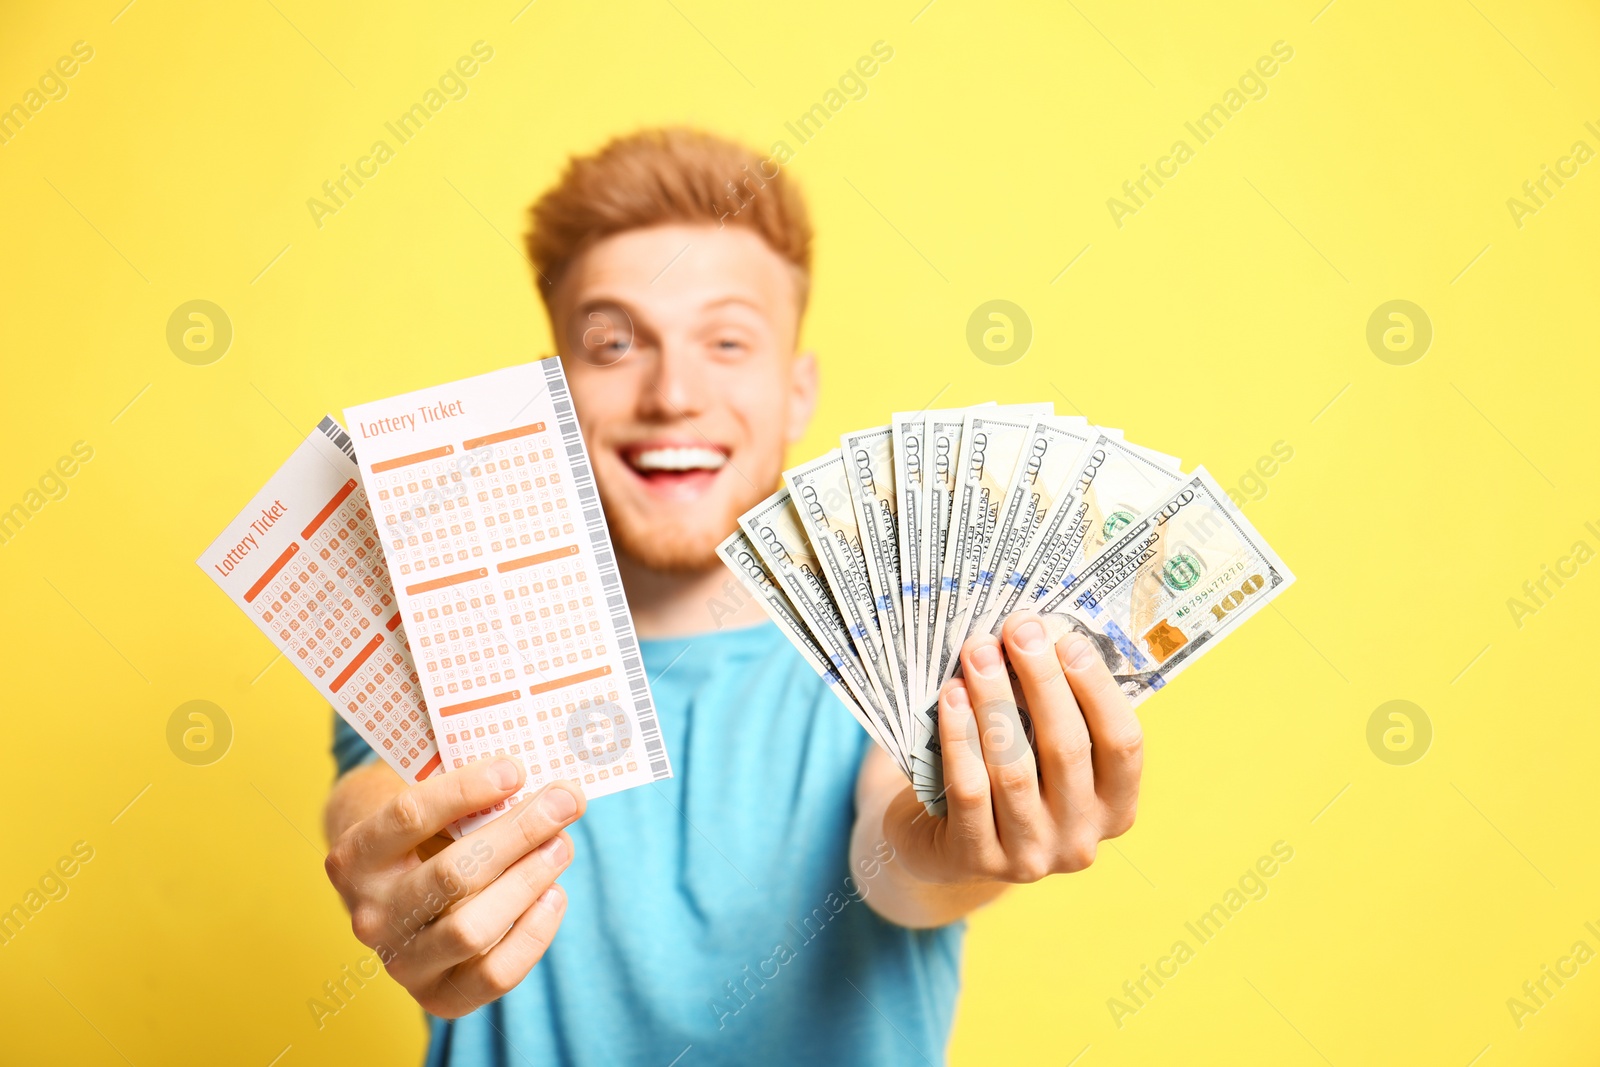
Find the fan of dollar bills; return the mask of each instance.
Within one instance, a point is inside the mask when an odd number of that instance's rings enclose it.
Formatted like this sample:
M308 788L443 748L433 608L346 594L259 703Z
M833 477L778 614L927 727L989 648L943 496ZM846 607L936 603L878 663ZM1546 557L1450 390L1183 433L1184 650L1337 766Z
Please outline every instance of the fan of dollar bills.
M782 489L739 518L739 529L718 547L723 559L866 731L898 762L931 814L943 813L943 776L937 724L937 694L959 668L959 651L969 635L998 632L1008 613L1029 608L1040 613L1052 642L1075 630L1090 637L1130 700L1138 704L1290 585L1294 576L1202 467L1183 474L1178 459L1125 441L1120 431L1053 414L1052 404L990 405L894 414L891 424L843 434L840 448L784 473Z

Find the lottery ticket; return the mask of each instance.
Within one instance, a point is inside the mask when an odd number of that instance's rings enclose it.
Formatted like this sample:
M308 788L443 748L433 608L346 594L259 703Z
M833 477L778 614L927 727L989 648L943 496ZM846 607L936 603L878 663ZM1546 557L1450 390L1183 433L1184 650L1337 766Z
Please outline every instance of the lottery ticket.
M415 671L350 438L330 415L316 428L196 562L252 620L382 758L410 784L440 771L441 759Z
M522 797L555 780L577 780L591 799L670 776L671 772L595 484L558 357L346 409L346 414L426 701L447 771L502 754L521 758L528 770L520 795L464 818L460 828L470 833Z

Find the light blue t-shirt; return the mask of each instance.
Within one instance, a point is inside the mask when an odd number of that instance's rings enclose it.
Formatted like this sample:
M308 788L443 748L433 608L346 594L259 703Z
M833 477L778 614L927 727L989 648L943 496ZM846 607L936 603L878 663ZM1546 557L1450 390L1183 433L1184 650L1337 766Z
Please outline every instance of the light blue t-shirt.
M911 931L881 920L860 897L848 860L856 777L869 738L771 623L746 629L640 644L675 777L591 801L587 813L571 827L575 858L560 880L570 901L561 928L542 962L506 997L454 1022L432 1019L429 1065L618 1065L869 1065L943 1063L957 992L963 923L931 931ZM337 717L334 748L341 772L376 755Z

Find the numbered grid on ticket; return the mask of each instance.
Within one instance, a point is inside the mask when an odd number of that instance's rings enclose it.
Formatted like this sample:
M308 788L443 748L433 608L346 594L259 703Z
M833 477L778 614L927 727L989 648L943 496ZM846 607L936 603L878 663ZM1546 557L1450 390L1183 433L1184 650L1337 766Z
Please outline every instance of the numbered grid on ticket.
M337 712L408 782L420 781L443 769L412 661L349 436L327 416L197 562L334 706Z
M348 409L347 413L420 677L447 770L493 755L521 756L529 772L521 797L555 780L576 779L593 798L671 775L594 481L558 358L554 358ZM509 806L501 803L461 821L467 833Z

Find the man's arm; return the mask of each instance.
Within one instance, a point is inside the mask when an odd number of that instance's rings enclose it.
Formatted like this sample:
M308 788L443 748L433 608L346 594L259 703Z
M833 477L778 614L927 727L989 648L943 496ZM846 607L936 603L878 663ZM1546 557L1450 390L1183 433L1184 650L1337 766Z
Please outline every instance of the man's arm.
M1010 885L1083 869L1093 862L1099 842L1125 833L1135 818L1142 765L1142 731L1132 708L1089 641L1074 633L1051 647L1035 614L1021 612L1008 618L1000 640L986 634L969 638L961 653L963 677L947 682L939 696L939 721L948 814L931 819L886 754L873 750L863 762L857 786L857 814L851 844L851 864L871 907L887 920L913 929L947 924L997 898ZM1034 727L1038 759L1027 742L1004 661L1016 675Z
M482 760L409 787L387 766L374 764L351 770L336 783L325 810L325 826L332 844L324 867L348 908L356 938L375 950L388 971L427 1012L447 1018L457 1018L501 996L518 983L543 956L561 923L567 898L554 880L572 860L572 840L563 829L581 815L586 801L577 784L557 781L466 838L453 842L443 830L454 821L513 796L525 779L519 759Z

